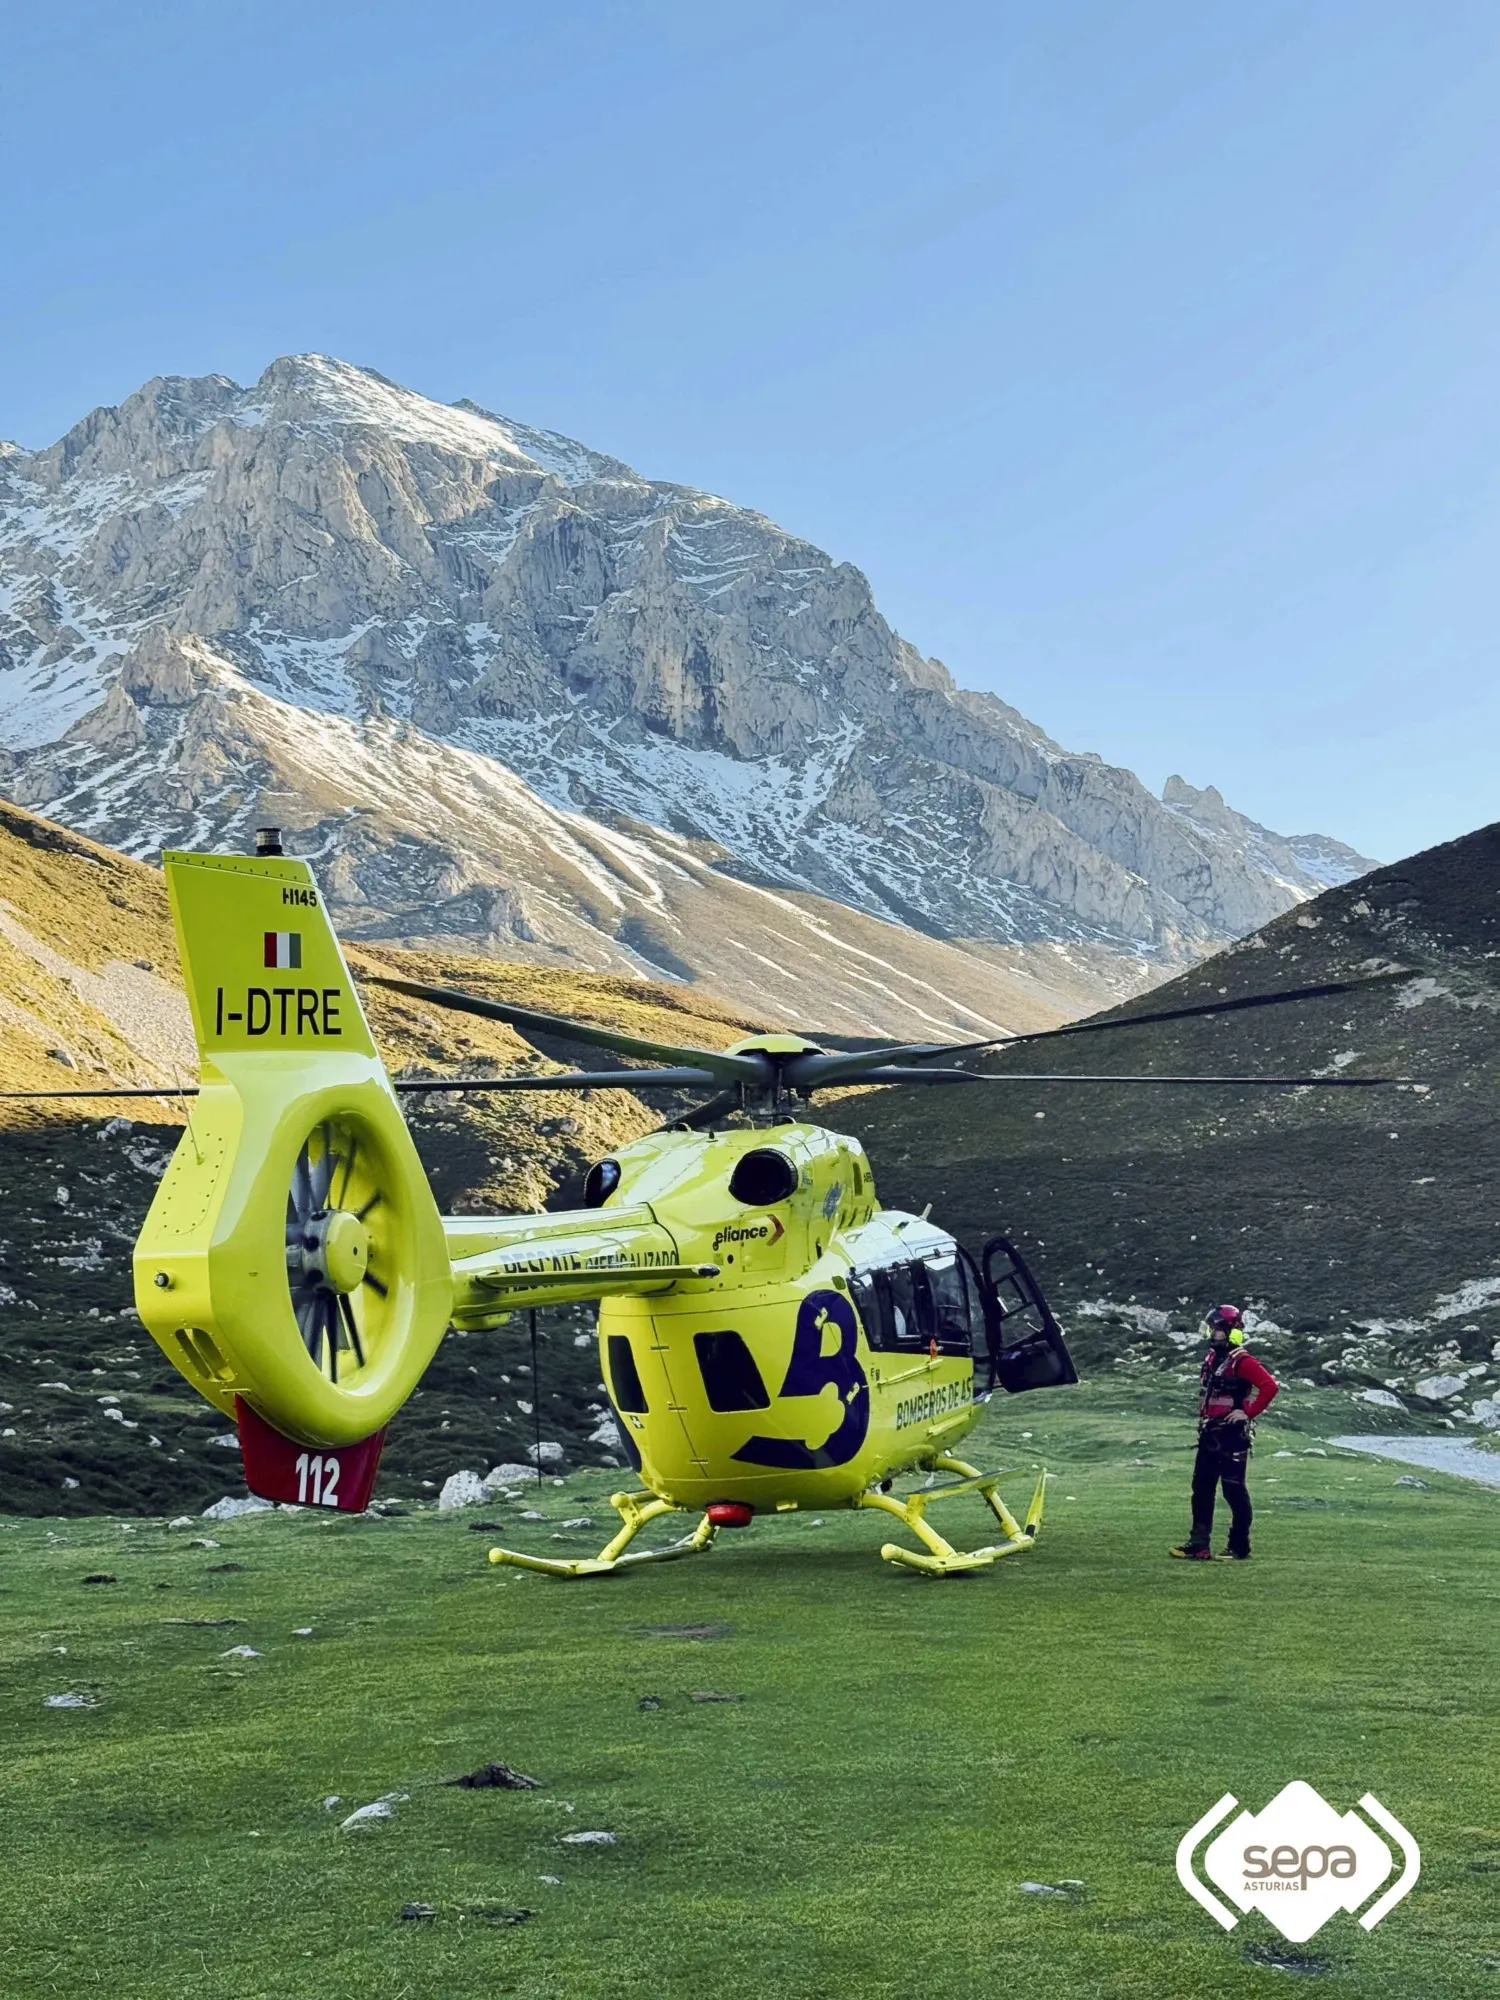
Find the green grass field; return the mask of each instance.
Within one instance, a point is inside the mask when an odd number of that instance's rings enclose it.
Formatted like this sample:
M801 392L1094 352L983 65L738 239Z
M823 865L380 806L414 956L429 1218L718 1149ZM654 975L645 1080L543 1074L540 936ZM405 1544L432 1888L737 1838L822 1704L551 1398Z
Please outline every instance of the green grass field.
M175 1531L156 1523L3 1521L4 1994L447 2000L504 1992L560 2000L649 1995L666 2000L923 2000L936 1995L1199 1996L1280 1994L1301 1975L1324 1992L1408 2000L1500 1992L1500 1691L1496 1677L1500 1496L1430 1475L1426 1490L1395 1486L1400 1467L1338 1455L1303 1457L1309 1437L1264 1426L1256 1459L1257 1558L1250 1566L1170 1564L1163 1552L1183 1530L1190 1427L1126 1407L1112 1384L1007 1407L985 1462L1016 1465L1020 1492L1036 1452L1058 1471L1039 1549L976 1578L934 1583L879 1563L887 1523L869 1516L784 1516L684 1563L572 1586L485 1565L490 1542L584 1551L603 1536L556 1525L584 1513L603 1523L607 1477L593 1473L492 1511L506 1535L472 1531L473 1514L348 1520L287 1513ZM1288 1947L1257 1913L1226 1936L1182 1893L1172 1863L1180 1834L1227 1789L1254 1811L1294 1776L1315 1784L1340 1811L1372 1789L1422 1843L1421 1883L1372 1935L1341 1915L1305 1947ZM501 1759L542 1780L534 1792L448 1788L442 1780ZM392 1818L363 1831L339 1831L353 1808L399 1791ZM613 1846L568 1845L564 1834L613 1831ZM1085 1886L1053 1897L1019 1887L1067 1879ZM83 1710L43 1706L61 1691L87 1696ZM412 1902L436 1907L432 1922L399 1920Z

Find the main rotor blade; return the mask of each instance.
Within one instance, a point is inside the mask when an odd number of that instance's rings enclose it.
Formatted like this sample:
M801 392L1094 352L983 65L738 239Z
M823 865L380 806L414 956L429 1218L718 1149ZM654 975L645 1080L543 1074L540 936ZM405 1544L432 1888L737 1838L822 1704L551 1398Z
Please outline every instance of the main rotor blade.
M536 1090L674 1088L698 1089L718 1083L722 1079L704 1068L675 1067L654 1069L620 1069L597 1072L566 1072L550 1075L528 1073L491 1078L473 1077L402 1079L393 1081L394 1090L405 1093L435 1093L464 1090Z
M1296 1077L1147 1075L1143 1074L1087 1074L1016 1072L980 1072L957 1069L936 1070L892 1068L869 1072L858 1081L874 1084L898 1083L956 1083L999 1084L1024 1083L1075 1084L1176 1085L1213 1087L1330 1088L1362 1088L1388 1086L1411 1080L1397 1077Z
M958 1044L936 1043L877 1045L864 1051L841 1053L814 1051L792 1055L783 1059L782 1078L787 1087L799 1091L825 1087L837 1082L858 1080L873 1069L891 1064L922 1063L955 1056L994 1046L987 1040Z
M713 1077L755 1083L766 1079L764 1062L750 1055L739 1056L647 1040L618 1031L497 1001L461 991L383 975L361 974L364 983L380 986L439 1007L502 1021L530 1039L535 1033L663 1062L693 1065L713 1072Z
M1189 1018L1247 1010L1345 994L1414 977L1409 969L1375 974L1352 980L1331 982L1289 990L1133 1015L1118 1019L1078 1023L1047 1030L1013 1036L985 1045L1004 1048L1055 1038L1097 1033Z
M89 1099L155 1097L167 1098L197 1096L200 1086L171 1086L148 1086L83 1088L44 1090L14 1090L0 1091L0 1100Z
M700 1130L710 1126L721 1117L741 1107L741 1093L736 1088L718 1094L705 1103L695 1108L674 1124L694 1130Z

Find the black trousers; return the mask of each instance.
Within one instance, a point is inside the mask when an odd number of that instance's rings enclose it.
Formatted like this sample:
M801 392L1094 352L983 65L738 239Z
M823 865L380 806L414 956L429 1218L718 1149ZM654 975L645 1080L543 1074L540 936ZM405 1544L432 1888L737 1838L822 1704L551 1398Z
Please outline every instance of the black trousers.
M1192 1526L1188 1546L1197 1549L1210 1547L1217 1492L1221 1486L1231 1517L1228 1546L1231 1555L1249 1555L1252 1508L1246 1483L1249 1449L1225 1450L1219 1434L1209 1430L1199 1438L1192 1479Z

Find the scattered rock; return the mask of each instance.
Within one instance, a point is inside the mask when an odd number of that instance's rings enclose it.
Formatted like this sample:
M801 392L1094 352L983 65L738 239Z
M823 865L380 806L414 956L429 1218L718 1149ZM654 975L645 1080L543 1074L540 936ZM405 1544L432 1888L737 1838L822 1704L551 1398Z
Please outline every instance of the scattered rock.
M503 1532L503 1524L490 1521L481 1521L467 1524L469 1531L474 1532Z
M431 1921L436 1919L437 1911L435 1907L427 1904L414 1902L402 1905L397 1915L401 1921Z
M1024 1881L1018 1886L1022 1892L1034 1895L1057 1897L1066 1897L1070 1892L1061 1884L1050 1884L1033 1881Z
M1242 1953L1243 1960L1251 1964L1304 1976L1324 1976L1334 1969L1329 1962L1304 1953L1289 1950L1282 1946L1258 1942L1247 1943Z
M460 1916L495 1926L515 1926L530 1920L535 1913L529 1909L513 1908L482 1904L460 1905Z
M560 1443L553 1441L544 1441L527 1447L528 1455L534 1468L560 1465L564 1457L564 1449Z
M664 1704L661 1698L655 1695L646 1695L639 1699L637 1706L640 1711L656 1711L662 1709Z
M119 1580L115 1574L104 1572L94 1572L86 1575L82 1578L82 1582L89 1585L114 1584Z
M492 1493L496 1488L521 1485L534 1481L536 1474L536 1466L507 1462L494 1467L486 1474L482 1483Z
M85 1709L95 1705L93 1698L76 1692L66 1692L45 1697L42 1706L55 1709Z
M244 1497L225 1496L202 1511L201 1518L222 1521L239 1518L250 1515L274 1511L273 1502L254 1496Z
M562 1522L563 1529L585 1529L590 1528L594 1525L591 1517L578 1517Z
M1401 1487L1428 1490L1428 1482L1412 1475L1402 1475L1392 1483L1397 1487Z
M241 1644L226 1650L219 1657L226 1658L258 1659L264 1656L260 1652L247 1644Z
M448 1477L441 1487L438 1502L439 1511L453 1511L483 1503L488 1496L480 1476L471 1470L461 1470Z
M341 1822L340 1831L357 1830L394 1817L394 1805L407 1801L408 1794L396 1792L385 1795L373 1802L357 1809Z
M69 1476L64 1476L61 1481L61 1487L63 1491L74 1491L78 1490L80 1483L76 1478Z
M1445 1374L1436 1374L1416 1382L1413 1386L1413 1393L1424 1400L1431 1402L1440 1402L1460 1393L1467 1387L1467 1377L1463 1375Z
M190 1545L206 1550L216 1549L222 1545L216 1539L204 1537L195 1537Z
M559 1837L563 1844L578 1845L609 1845L618 1844L616 1835L612 1832L601 1830L587 1830L564 1835Z
M473 1789L497 1789L526 1790L540 1788L541 1781L519 1772L505 1762L490 1762L473 1771L444 1782L450 1786Z
M562 1886L562 1878L551 1875L543 1874L536 1879L549 1886Z
M1375 1406L1402 1411L1405 1407L1398 1395L1384 1389L1370 1388L1355 1393L1353 1399Z
M305 1627L301 1628L292 1628L291 1636L302 1637L306 1637L313 1636L314 1628L310 1627Z
M546 1517L541 1513L535 1510L525 1510L520 1514L520 1519L527 1521L543 1521Z
M321 1802L321 1807L325 1812L336 1808L342 1801L340 1795L327 1795Z

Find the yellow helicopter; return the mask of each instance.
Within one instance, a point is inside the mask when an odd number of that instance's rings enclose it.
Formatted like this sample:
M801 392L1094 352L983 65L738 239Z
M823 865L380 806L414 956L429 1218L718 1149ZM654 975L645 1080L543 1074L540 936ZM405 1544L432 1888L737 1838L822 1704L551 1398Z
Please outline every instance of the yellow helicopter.
M604 1049L652 1067L391 1083L382 1064L312 871L268 836L254 856L167 852L163 860L203 1071L185 1130L153 1200L134 1251L135 1291L140 1318L188 1382L238 1426L249 1488L270 1499L358 1511L369 1503L386 1426L412 1392L448 1328L495 1329L521 1308L597 1299L603 1377L640 1489L611 1496L621 1527L596 1558L560 1561L497 1548L489 1559L574 1578L692 1554L761 1513L843 1506L894 1516L922 1546L884 1545L885 1559L934 1576L977 1570L1033 1546L1043 1518L1045 1471L1018 1521L989 1475L954 1454L995 1388L1018 1393L1078 1380L1061 1329L1017 1251L999 1236L975 1259L934 1221L881 1208L863 1146L795 1114L818 1089L857 1084L991 1084L1015 1079L952 1066L953 1056L990 1043L890 1045L837 1052L790 1033L752 1036L723 1051L683 1049L397 977L374 982L428 1002ZM698 1109L592 1166L580 1211L484 1217L440 1217L398 1103L398 1090L621 1088L710 1091ZM998 1524L998 1539L964 1552L936 1531L927 1510L963 1493L980 1496ZM662 1548L630 1549L645 1524L680 1508L700 1515L692 1532ZM1133 1081L1360 1087L1383 1079L1141 1078ZM918 1470L952 1478L898 1498L892 1482ZM1270 997L1307 998L1364 981Z

